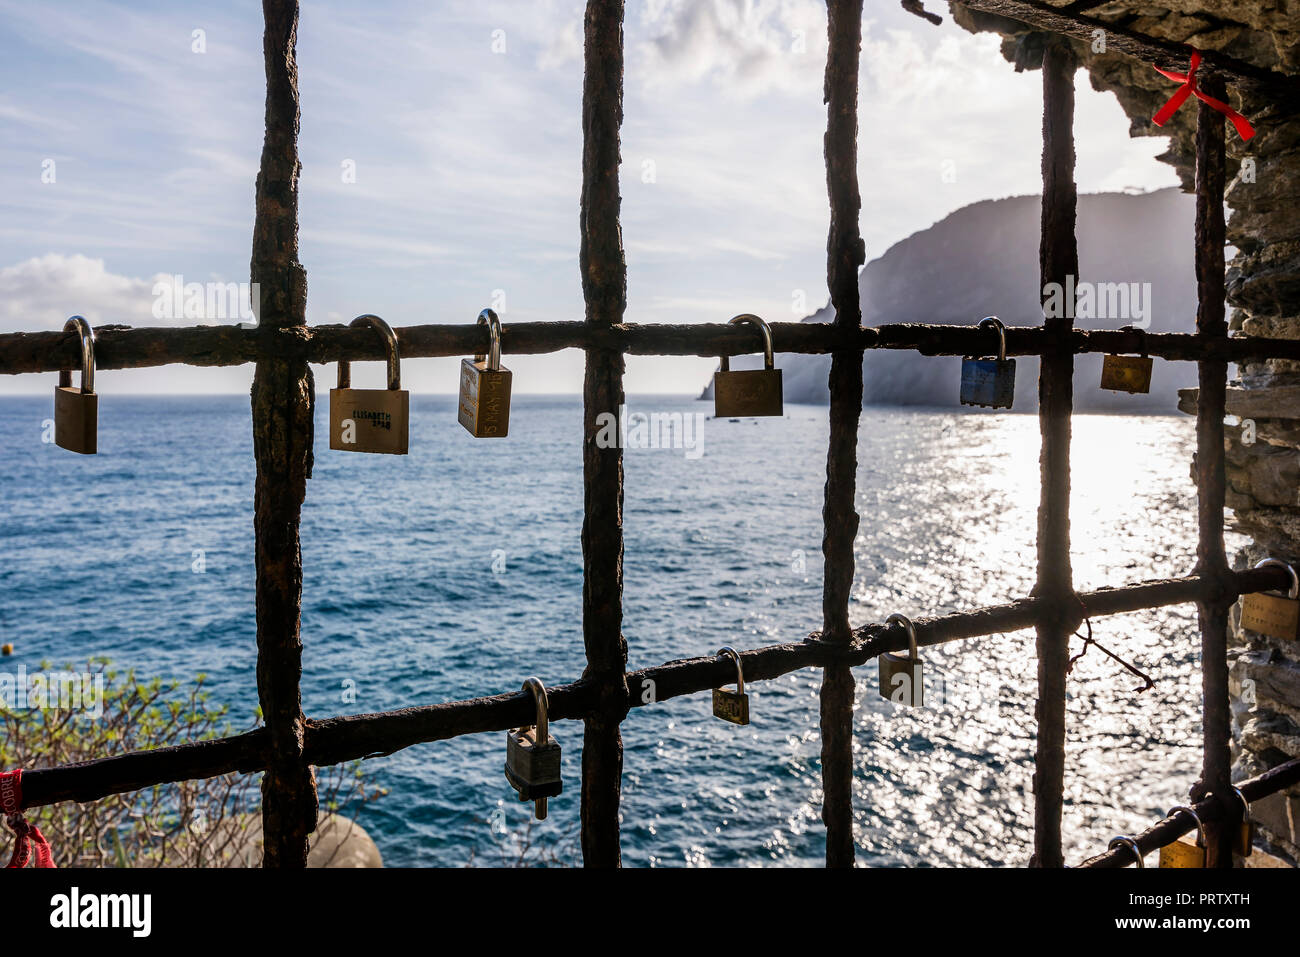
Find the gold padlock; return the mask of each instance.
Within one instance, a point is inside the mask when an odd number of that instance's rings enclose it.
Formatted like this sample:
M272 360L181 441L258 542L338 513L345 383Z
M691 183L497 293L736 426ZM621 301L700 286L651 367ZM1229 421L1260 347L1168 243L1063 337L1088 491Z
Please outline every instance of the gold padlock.
M473 360L463 359L461 367L458 412L458 421L475 437L506 437L508 429L512 376L511 371L501 366L501 324L495 312L485 308L478 317L478 324L488 325L490 345L488 355L476 355Z
M1294 640L1300 637L1300 594L1300 578L1292 566L1275 558L1268 558L1258 563L1255 568L1275 565L1287 569L1291 579L1291 587L1285 596L1262 592L1252 593L1242 596L1241 609L1241 627L1279 639Z
M97 454L97 395L94 391L94 334L88 322L82 316L73 316L65 323L64 332L75 332L79 335L81 354L80 386L72 387L70 370L60 370L58 385L55 392L55 442L59 447L81 454Z
M1172 807L1165 816L1170 818L1179 812L1187 812L1196 822L1196 832L1195 843L1188 842L1185 835L1160 848L1159 861L1159 868L1192 869L1202 869L1206 867L1207 859L1207 847L1204 829L1200 818L1192 807L1184 805Z
M1233 792L1240 802L1242 807L1241 822L1234 835L1234 853L1242 857L1247 857L1251 855L1253 849L1254 831L1254 823L1250 816L1250 805L1239 788L1232 787Z
M749 697L745 690L743 671L740 656L733 648L724 645L715 654L729 656L735 661L737 676L737 686L735 692L721 687L712 690L714 716L738 725L747 725L749 721Z
M354 327L368 325L380 333L385 343L387 352L387 389L354 389L350 387L350 364L348 360L339 360L337 388L330 390L330 448L334 450L371 453L408 454L409 410L409 392L400 389L400 363L396 336L390 326L378 316L368 314L357 317L349 324Z
M1139 870L1144 868L1143 854L1140 847L1134 839L1127 836L1116 836L1111 839L1108 844L1108 850L1112 850L1122 846L1130 849L1136 861L1136 866Z
M905 628L909 645L909 651L906 657L896 653L884 653L879 658L879 692L881 696L896 703L914 707L923 707L924 696L923 666L919 656L915 629L910 619L902 615L892 614L887 618L886 625L897 623Z
M764 344L764 369L730 371L728 356L720 356L720 366L714 377L715 417L762 416L783 416L783 395L782 372L774 367L773 343L770 329L766 322L756 315L743 314L730 319L729 324L755 324L761 330Z
M1145 330L1126 326L1119 330L1139 333L1141 356L1131 356L1107 354L1103 357L1100 388L1104 390L1121 391L1136 394L1146 394L1150 392L1153 362L1147 351Z

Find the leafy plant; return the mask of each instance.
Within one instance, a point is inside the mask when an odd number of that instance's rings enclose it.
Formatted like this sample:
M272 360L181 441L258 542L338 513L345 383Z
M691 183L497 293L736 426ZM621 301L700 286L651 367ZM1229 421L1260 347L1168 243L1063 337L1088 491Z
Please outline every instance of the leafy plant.
M104 867L211 867L254 866L260 863L260 776L229 773L210 778L157 785L84 804L64 803L28 810L27 819L38 825L50 842L59 866ZM76 763L116 754L225 737L233 733L228 705L213 706L203 673L188 684L156 678L141 680L135 672L112 669L107 658L94 658L77 674L81 696L74 707L15 707L22 703L9 691L0 702L0 768L40 768ZM318 771L318 790L322 821L330 813L347 814L349 833L362 806L386 793L380 788L367 789L359 761ZM335 836L330 860L343 844ZM73 676L72 666L53 675ZM41 674L50 675L48 663L41 662ZM260 708L251 727L260 724Z

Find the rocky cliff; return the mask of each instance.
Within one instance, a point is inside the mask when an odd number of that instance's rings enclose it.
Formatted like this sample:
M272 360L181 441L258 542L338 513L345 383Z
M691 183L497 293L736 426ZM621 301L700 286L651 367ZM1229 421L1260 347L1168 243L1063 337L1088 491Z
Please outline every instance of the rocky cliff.
M862 323L869 326L902 321L970 325L987 315L998 315L1008 326L1040 324L1039 269L1040 199L1035 195L974 203L900 242L864 267L861 274ZM1174 188L1138 195L1112 193L1081 196L1079 201L1080 277L1085 282L1138 284L1126 310L1112 309L1108 296L1100 311L1127 313L1077 320L1089 328L1113 328L1149 320L1149 332L1193 331L1196 311L1196 292L1191 243L1169 244L1169 236L1192 236L1195 200ZM961 358L922 356L913 352L868 350L864 358L864 405L957 406ZM1103 392L1099 388L1101 356L1079 356L1076 371L1076 408L1081 411L1174 412L1179 387L1195 384L1196 370L1191 364L1156 361L1150 395ZM780 356L787 402L826 403L829 356ZM1014 411L1036 411L1037 358L1018 357ZM759 357L737 357L732 368L757 368ZM803 321L828 322L832 317L828 306Z

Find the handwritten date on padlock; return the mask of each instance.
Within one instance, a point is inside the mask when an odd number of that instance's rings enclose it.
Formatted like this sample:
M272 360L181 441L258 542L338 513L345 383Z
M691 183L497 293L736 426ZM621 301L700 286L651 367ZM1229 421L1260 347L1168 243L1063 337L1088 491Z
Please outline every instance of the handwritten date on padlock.
M960 393L961 404L974 406L1011 409L1014 400L1015 359L989 359L965 357L962 363Z
M458 416L459 423L475 437L507 437L508 431L512 378L511 370L504 368L492 370L486 360L473 360L466 358L461 365Z
M1296 640L1300 635L1300 601L1282 596L1265 593L1252 593L1242 596L1241 626L1248 630L1283 640Z
M715 717L740 725L746 725L750 722L749 703L749 694L727 689L713 689L713 713Z
M1153 360L1149 357L1112 355L1107 354L1103 358L1100 388L1109 391L1120 391L1133 394L1148 394L1150 390L1153 365Z
M409 430L409 393L405 390L336 388L330 390L330 446L331 450L387 454L408 454Z

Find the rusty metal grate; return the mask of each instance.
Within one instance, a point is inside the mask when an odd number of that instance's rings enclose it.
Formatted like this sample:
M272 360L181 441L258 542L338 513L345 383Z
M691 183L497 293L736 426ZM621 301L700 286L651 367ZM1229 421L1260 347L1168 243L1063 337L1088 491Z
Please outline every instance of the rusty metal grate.
M1233 573L1224 550L1224 409L1228 362L1250 357L1300 358L1298 340L1229 337L1224 319L1224 119L1202 103L1197 117L1196 262L1200 304L1194 334L1160 334L1074 329L1069 318L1007 331L1008 355L1039 355L1042 446L1037 585L1031 595L1012 602L914 622L921 647L1032 627L1037 630L1039 722L1035 782L1035 865L1060 868L1068 638L1084 618L1196 602L1202 635L1204 767L1193 794L1207 830L1211 866L1232 866L1226 838L1241 812L1230 792L1227 611L1239 595L1286 586L1287 573L1275 567ZM158 784L231 772L263 772L265 866L303 867L317 813L314 767L389 753L419 743L529 724L533 698L521 692L356 716L309 719L300 710L302 574L297 526L311 464L315 386L308 362L383 358L382 347L368 329L305 326L306 274L297 260L298 100L296 50L297 0L265 0L266 128L258 187L251 277L265 292L260 328L101 329L95 347L100 368L257 363L251 409L256 463L257 681L266 727L232 737L23 773L26 806L90 800ZM503 351L542 354L576 346L586 350L582 625L588 665L580 679L548 689L551 719L584 721L581 800L582 850L587 866L620 865L621 722L652 680L657 701L723 686L735 673L728 659L695 657L629 673L622 634L623 450L596 445L597 418L622 404L624 354L731 355L754 351L756 334L729 325L625 325L626 283L619 217L619 139L622 116L623 0L589 0L586 7L580 260L586 321L512 324L502 334ZM908 645L901 626L849 623L849 601L854 568L856 452L864 349L911 349L930 356L974 354L985 337L974 328L912 324L862 328L857 273L866 256L858 227L857 97L862 1L829 0L825 154L831 209L827 276L836 318L830 325L772 324L776 351L832 354L823 544L825 571L822 627L803 641L748 650L740 655L749 680L768 680L802 668L822 668L821 723L828 866L852 865L852 667ZM1198 562L1194 575L1075 593L1069 559L1069 467L1073 356L1101 351L1145 354L1198 363L1200 387L1197 411ZM1074 60L1062 35L1086 36L1098 22L1033 0L961 0L973 9L1012 16L1051 34L1044 52L1044 129L1041 276L1044 283L1077 273L1073 134ZM0 373L31 373L71 368L79 359L76 337L54 332L0 335ZM486 350L487 330L479 326L423 325L395 329L403 357L465 355ZM1222 99L1225 75L1273 96L1294 93L1295 80L1223 57L1209 56L1202 87ZM1292 760L1238 786L1252 801L1300 781L1300 760ZM1118 30L1117 50L1170 66L1179 52L1166 42ZM1192 829L1191 817L1181 813L1158 822L1135 839L1145 853ZM1122 846L1085 861L1086 866L1117 867L1133 861Z

